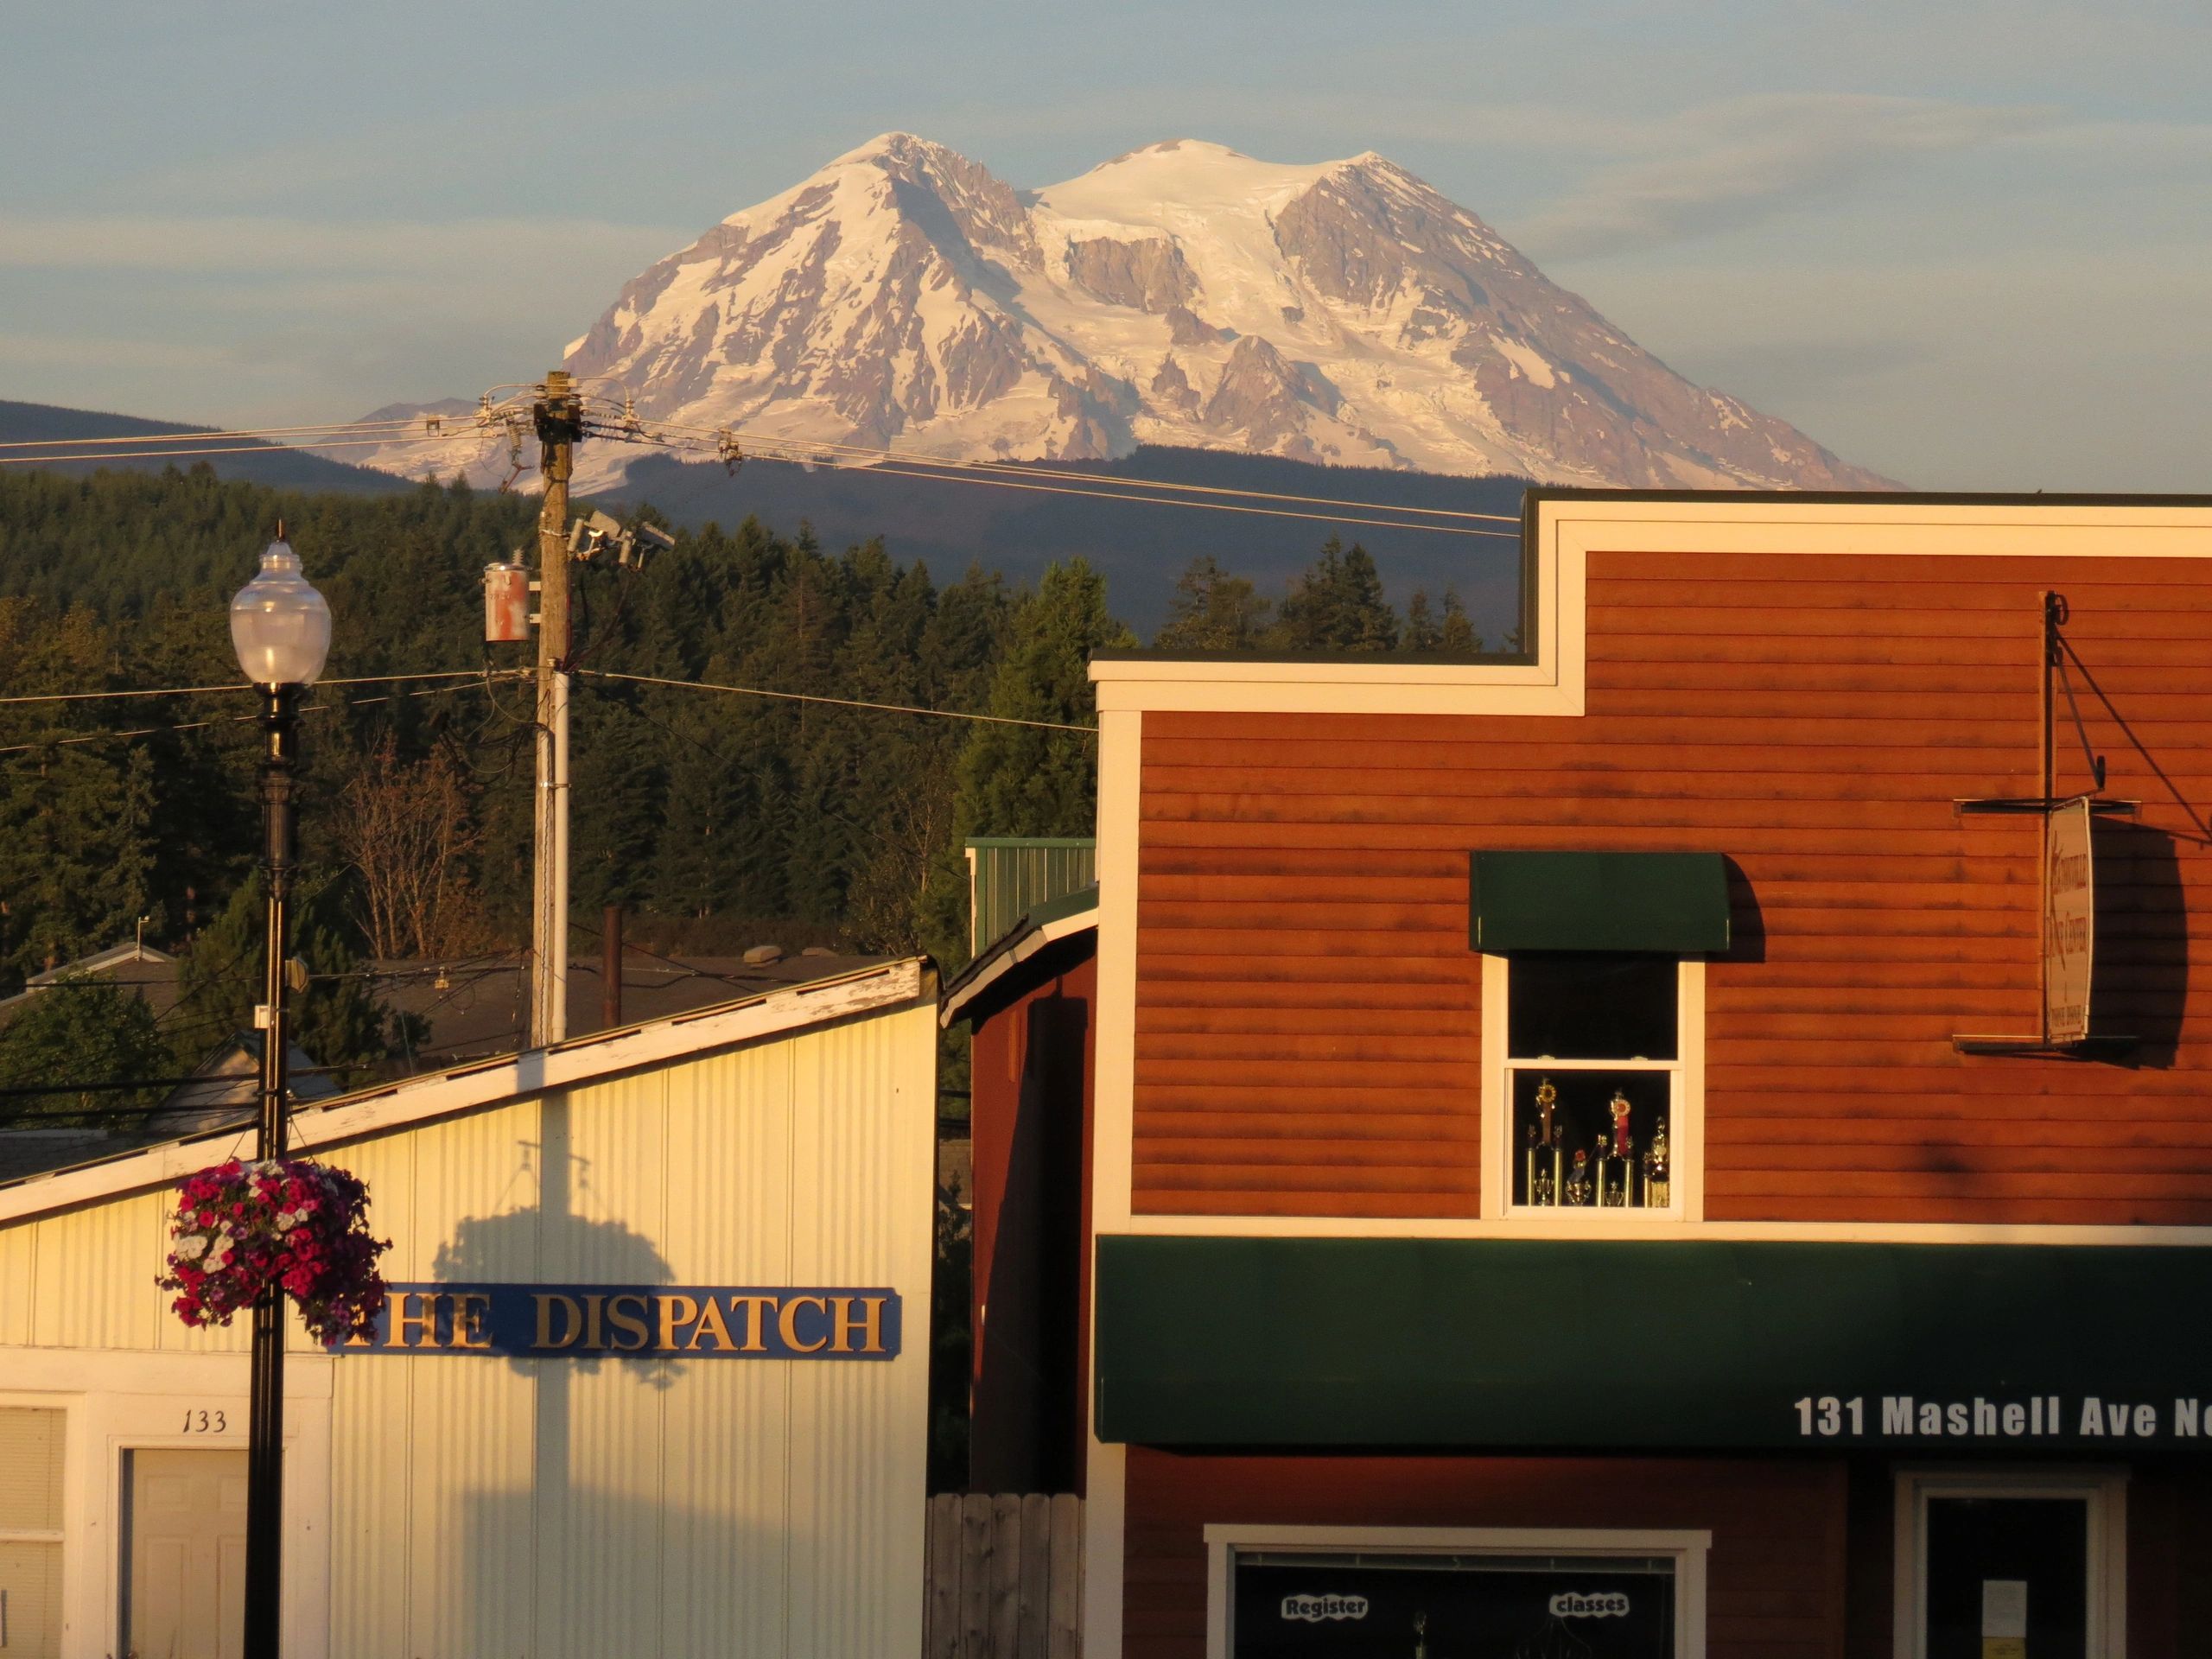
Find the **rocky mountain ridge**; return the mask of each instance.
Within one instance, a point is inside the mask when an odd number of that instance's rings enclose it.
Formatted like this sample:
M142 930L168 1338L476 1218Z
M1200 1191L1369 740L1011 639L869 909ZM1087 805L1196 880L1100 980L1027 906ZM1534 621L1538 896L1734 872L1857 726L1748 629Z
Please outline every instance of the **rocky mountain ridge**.
M1279 166L1189 139L1149 145L1043 191L1020 192L957 152L907 134L886 134L783 193L729 218L634 278L564 356L570 372L622 381L640 415L793 443L842 444L958 460L1118 457L1142 443L1241 450L1315 462L1637 487L1880 488L1888 481L1844 462L1788 424L1683 379L1541 271L1478 219L1378 154L1312 166ZM617 486L637 450L602 442L586 445L577 478L585 488ZM371 460L397 472L454 466L397 449ZM492 482L511 470L502 440L470 468Z

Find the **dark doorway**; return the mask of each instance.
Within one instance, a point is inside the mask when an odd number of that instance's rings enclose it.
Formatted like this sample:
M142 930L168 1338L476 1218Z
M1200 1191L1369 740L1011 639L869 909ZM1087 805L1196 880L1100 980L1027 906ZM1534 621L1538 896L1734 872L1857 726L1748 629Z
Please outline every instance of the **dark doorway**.
M1925 1659L1986 1659L2003 1655L2032 1655L2037 1659L2086 1659L2088 1652L2089 1503L2084 1497L1929 1496L1925 1513Z

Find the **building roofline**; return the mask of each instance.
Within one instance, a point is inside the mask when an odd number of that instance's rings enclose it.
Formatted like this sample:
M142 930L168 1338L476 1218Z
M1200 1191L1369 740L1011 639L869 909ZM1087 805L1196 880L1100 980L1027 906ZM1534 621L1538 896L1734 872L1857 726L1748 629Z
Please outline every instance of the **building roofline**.
M290 1118L292 1147L302 1154L408 1126L503 1104L817 1027L849 1017L885 1012L925 999L935 976L925 958L915 957L489 1059L295 1107ZM251 1152L253 1127L235 1126L116 1155L107 1160L0 1184L0 1225L169 1184L209 1164Z
M939 999L939 1026L946 1028L982 995L1014 969L1059 941L1096 928L1099 889L1094 885L1033 907L949 982Z

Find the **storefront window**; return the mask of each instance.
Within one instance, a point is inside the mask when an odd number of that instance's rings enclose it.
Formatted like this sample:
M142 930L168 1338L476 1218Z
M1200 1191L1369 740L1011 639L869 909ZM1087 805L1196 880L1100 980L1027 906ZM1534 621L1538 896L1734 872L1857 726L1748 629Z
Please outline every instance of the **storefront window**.
M60 1410L0 1408L0 1652L9 1659L54 1659L59 1655L61 1623L62 1501L64 1415Z
M1455 1554L1241 1550L1233 1553L1232 1659L1294 1659L1302 1655L1407 1659L1411 1656L1514 1655L1533 1659L1672 1659L1678 1626L1677 1558L1667 1556L1490 1553Z
M1507 1057L1511 1202L1515 1210L1583 1209L1678 1212L1674 1173L1682 1068L1681 963L1668 957L1575 952L1515 954L1507 963Z

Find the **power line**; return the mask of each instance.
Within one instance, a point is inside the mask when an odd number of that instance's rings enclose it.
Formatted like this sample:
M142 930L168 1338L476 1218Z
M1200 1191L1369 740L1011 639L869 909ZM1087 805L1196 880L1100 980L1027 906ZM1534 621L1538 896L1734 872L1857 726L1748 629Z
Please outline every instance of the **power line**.
M1229 497L1445 518L1471 520L1519 525L1522 519L1514 515L1313 496L1290 493L1112 476L1038 464L941 459L884 448L777 438L741 428L714 428L672 421L654 421L639 424L714 441L726 435L780 450L829 452L836 456L935 469L929 475L985 474L1060 480L1128 492L1151 491L1172 493ZM625 430L601 428L592 435L619 441L631 435ZM1516 532L1483 532L1518 539Z
M33 448L89 448L175 442L211 442L252 438L280 439L306 434L337 434L401 429L421 424L427 417L417 416L372 421L332 422L263 429L182 429L175 430L82 437L59 437L0 442L0 451Z
M988 484L1011 489L1388 529L1421 531L1517 541L1519 531L1476 530L1463 524L1416 522L1438 519L1519 524L1514 515L1313 496L1299 493L1111 476L1028 463L944 460L891 448L782 438L739 427L712 427L676 421L639 422L626 413L612 424L602 416L586 428L587 435L605 441L705 449L740 439L807 467L823 461L841 471L861 466L880 475ZM507 420L521 405L486 405L448 430L436 416L284 428L9 442L0 450L37 448L45 454L0 454L0 464L66 464L90 460L181 459L288 448L311 452L334 448L443 443L466 440L485 444L513 435ZM1292 504L1288 506L1245 505L1196 497ZM1338 507L1337 512L1298 512L1300 507ZM168 449L145 447L157 442L181 444ZM258 440L241 444L216 442L239 438Z
M175 430L80 437L55 437L0 442L0 450L23 448L88 448L173 442L210 442L250 438L302 441L297 435L361 433L421 426L435 431L449 420L475 428L480 434L505 423L492 417L519 413L522 405L511 402L491 404L488 391L477 409L465 417L426 414L360 420L325 422L259 429L179 429Z
M872 463L865 468L871 474L982 484L1004 488L1083 496L1151 505L1161 505L1321 522L1463 536L1519 540L1517 533L1469 529L1455 525L1423 524L1353 516L1346 513L1323 513L1208 501L1136 497L1116 491L1039 482L1027 482L995 475L972 475L956 471L928 472L883 463Z
M256 690L252 685L239 683L153 689L134 689L0 696L0 706L86 701L143 698L235 693ZM480 679L485 671L469 670L320 679L316 683L320 687L388 683L442 679ZM500 675L512 675L521 671L491 671Z
M290 451L315 452L334 448L449 442L465 439L483 442L486 434L474 429L409 436L397 435L307 442L253 442L238 445L99 451L96 453L21 454L0 455L0 465L73 464L117 460L162 459Z
M54 747L73 746L116 739L137 738L169 733L203 729L224 724L253 721L263 718L259 714L243 714L195 721L56 737L0 747L0 756L36 752ZM482 683L472 675L467 683L435 687L419 690L307 705L298 711L302 715L477 689Z
M726 684L579 669L577 677L702 690L772 699L1019 727L1095 734L1096 727L933 709Z

